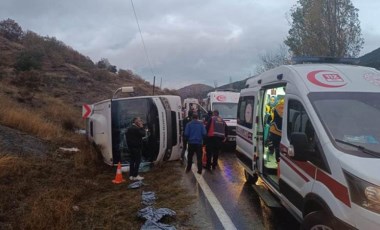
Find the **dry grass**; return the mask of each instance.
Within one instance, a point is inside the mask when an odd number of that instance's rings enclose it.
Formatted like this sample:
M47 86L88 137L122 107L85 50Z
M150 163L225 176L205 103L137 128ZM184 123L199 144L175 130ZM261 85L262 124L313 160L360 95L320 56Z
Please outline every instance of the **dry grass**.
M89 145L78 153L55 152L45 157L21 156L5 154L0 154L0 204L0 229L140 229L144 221L136 217L137 211L144 207L141 203L141 191L154 191L157 195L156 208L165 207L175 210L178 215L174 218L165 218L164 222L174 225L178 228L190 218L189 214L183 211L192 202L194 197L188 194L185 188L181 185L183 170L178 162L168 162L144 174L146 185L138 189L128 189L128 183L115 185L111 182L115 175L115 168L108 167L101 162L93 146ZM87 146L82 144L81 148Z
M2 106L2 110L0 110L0 123L8 126L25 132L29 134L34 135L46 140L52 140L60 138L64 135L64 130L51 121L45 118L38 112L34 111L30 108L22 106L11 101L7 98L3 96L0 96L0 103Z
M36 108L30 107L16 103L9 99L8 97L0 95L0 103L2 106L2 110L0 110L0 124L19 130L38 137L44 140L46 140L61 144L65 142L69 142L72 138L71 132L82 126L80 112L58 100L53 98L49 98L45 99L45 105L41 108Z

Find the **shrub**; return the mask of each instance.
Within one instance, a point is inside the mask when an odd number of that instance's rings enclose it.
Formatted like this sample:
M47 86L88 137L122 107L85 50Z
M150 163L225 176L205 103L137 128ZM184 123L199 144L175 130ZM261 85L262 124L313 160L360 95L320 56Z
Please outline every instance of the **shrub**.
M23 31L21 27L13 20L8 18L9 19L4 20L0 22L0 34L1 34L6 38L9 40L14 41L19 41L20 39L23 35Z
M30 50L28 51L24 51L20 52L16 59L16 64L15 62L14 68L19 71L27 71L33 69L41 69L42 65L43 54L41 51L35 50Z

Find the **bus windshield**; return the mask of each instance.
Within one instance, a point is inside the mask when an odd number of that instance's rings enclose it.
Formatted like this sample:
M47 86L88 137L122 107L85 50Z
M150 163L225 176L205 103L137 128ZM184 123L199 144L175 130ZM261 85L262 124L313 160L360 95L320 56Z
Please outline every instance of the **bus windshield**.
M144 123L144 127L149 130L147 137L143 142L143 147L142 162L152 162L156 160L159 150L160 136L158 114L157 107L151 98L126 98L128 99L112 100L112 139L114 160L120 161L123 163L129 162L130 158L130 154L125 137L125 134L128 128L132 126L132 119L135 117L140 117Z
M213 110L218 110L221 117L221 118L226 119L236 119L237 117L237 108L238 104L236 103L214 103L213 106Z
M377 152L380 148L380 93L362 92L334 92L330 93L324 92L322 93L310 93L309 96L313 106L319 117L331 140L341 151L349 153L356 153L364 149ZM357 148L358 146L362 148Z

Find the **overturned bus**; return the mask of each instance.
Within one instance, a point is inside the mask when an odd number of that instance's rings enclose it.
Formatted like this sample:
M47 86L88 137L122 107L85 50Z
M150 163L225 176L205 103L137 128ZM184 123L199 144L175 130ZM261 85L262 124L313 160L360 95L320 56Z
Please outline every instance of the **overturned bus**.
M182 149L181 126L182 119L181 110L181 101L179 96L167 95L158 95L156 96L145 96L121 98L114 98L101 101L88 106L91 111L86 121L86 132L89 140L99 147L105 163L111 165L115 165L119 162L125 166L129 165L130 154L128 148L125 133L132 124L133 117L139 117L143 120L146 131L146 135L143 140L142 163L156 163L164 161L178 160Z

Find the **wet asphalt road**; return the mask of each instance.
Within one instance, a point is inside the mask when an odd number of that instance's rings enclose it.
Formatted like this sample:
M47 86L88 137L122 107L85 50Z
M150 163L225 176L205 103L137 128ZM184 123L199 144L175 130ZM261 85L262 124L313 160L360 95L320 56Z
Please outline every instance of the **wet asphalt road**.
M236 229L299 229L299 224L295 218L284 208L271 208L267 207L254 190L251 184L245 183L244 172L243 168L239 165L233 151L224 152L219 156L219 167L211 172L203 170L202 177L219 202L221 206L232 222ZM193 174L189 178L198 196L198 201L199 215L202 215L202 221L204 221L202 229L224 229L222 224L205 194L198 182ZM195 164L192 168L196 168Z

